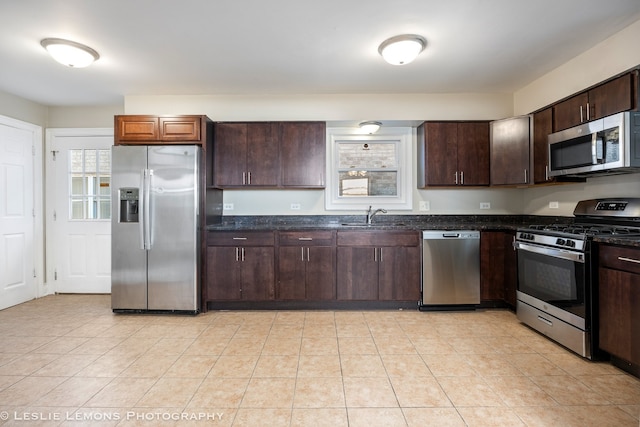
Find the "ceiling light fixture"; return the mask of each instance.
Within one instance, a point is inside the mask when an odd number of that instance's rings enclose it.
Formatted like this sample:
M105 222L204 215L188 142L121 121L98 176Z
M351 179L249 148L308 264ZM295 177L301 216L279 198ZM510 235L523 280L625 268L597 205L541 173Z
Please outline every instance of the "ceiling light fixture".
M95 61L99 59L100 56L97 51L89 47L76 42L57 38L45 38L40 43L56 61L64 65L75 68L81 68L86 67Z
M373 121L366 121L359 123L359 125L360 129L364 131L365 133L370 134L376 133L378 131L382 124L381 122Z
M427 43L425 38L421 36L413 34L405 34L392 37L386 40L380 44L378 51L383 58L389 63L393 65L404 65L409 63L416 59L419 54L425 49Z

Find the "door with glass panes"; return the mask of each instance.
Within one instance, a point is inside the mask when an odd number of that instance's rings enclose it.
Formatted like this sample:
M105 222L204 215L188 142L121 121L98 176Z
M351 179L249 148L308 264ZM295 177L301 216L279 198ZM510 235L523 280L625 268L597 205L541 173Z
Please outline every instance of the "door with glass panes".
M47 237L47 283L53 285L57 293L111 293L111 287L111 147L113 143L113 129L49 129L47 133Z

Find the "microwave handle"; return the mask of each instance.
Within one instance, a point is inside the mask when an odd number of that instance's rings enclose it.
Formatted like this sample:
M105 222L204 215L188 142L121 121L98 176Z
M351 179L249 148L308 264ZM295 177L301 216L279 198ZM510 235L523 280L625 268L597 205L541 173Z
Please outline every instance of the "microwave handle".
M605 150L603 139L596 131L592 135L592 164L595 165L603 163L604 157L604 148Z

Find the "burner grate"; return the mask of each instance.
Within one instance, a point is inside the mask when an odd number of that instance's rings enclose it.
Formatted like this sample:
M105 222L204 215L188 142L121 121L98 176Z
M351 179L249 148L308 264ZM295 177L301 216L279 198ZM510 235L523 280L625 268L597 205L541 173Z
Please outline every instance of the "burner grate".
M534 230L544 231L559 232L577 235L585 235L589 236L600 235L617 235L640 234L640 227L631 227L611 225L601 224L580 224L575 223L571 224L534 224L529 226L529 229Z

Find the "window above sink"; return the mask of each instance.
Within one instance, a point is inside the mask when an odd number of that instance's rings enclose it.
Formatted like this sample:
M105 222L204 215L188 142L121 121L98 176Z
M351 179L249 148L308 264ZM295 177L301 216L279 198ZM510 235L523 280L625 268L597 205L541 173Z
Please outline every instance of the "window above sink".
M346 128L327 128L327 159L327 186L325 204L326 210L365 210L370 205L395 210L412 210L411 163L410 153L415 132L412 127L396 127L388 128L382 127L375 135L361 134L358 129Z

